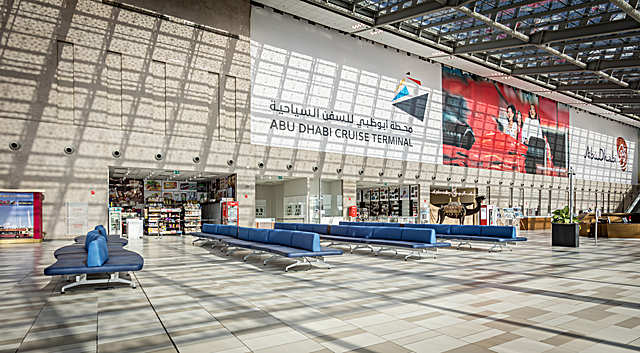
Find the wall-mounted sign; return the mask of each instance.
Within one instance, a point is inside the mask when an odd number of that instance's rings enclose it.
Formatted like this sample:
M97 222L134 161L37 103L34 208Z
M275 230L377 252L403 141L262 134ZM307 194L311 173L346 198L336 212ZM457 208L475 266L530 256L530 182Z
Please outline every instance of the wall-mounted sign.
M430 163L441 163L441 71L439 65L424 62L413 57L403 56L380 46L354 40L339 33L284 17L274 17L270 11L253 7L251 17L253 32L251 43L251 143L263 145ZM304 33L304 36L291 36L291 33Z

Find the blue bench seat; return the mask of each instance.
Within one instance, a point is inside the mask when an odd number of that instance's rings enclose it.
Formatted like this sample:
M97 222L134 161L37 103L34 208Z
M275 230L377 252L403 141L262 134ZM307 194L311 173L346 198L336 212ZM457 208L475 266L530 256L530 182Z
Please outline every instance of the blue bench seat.
M44 274L49 276L60 275L92 274L101 273L127 272L134 271L140 271L143 267L144 261L141 255L131 251L125 250L123 252L115 254L110 253L107 261L101 266L91 267L87 266L87 256L61 256L55 263L44 270Z
M510 249L507 244L527 241L527 238L517 236L516 228L512 226L495 226L473 225L424 224L412 224L408 223L399 225L404 229L412 228L417 229L431 229L435 231L437 238L447 240L458 240L462 241L457 245L458 250L464 244L471 246L471 241L480 242L492 243L494 244L488 251L501 250L505 248ZM340 225L352 225L384 227L392 226L397 227L398 223L362 222L340 222Z
M72 244L59 248L54 251L54 257L57 258L60 256L69 255L73 255L73 254L86 256L87 250L83 244ZM107 243L108 249L109 254L121 252L126 251L121 244Z
M135 289L135 282L124 278L120 278L120 273L138 271L143 268L144 261L140 254L124 249L127 240L115 237L115 241L109 242L103 226L98 226L86 235L75 239L79 243L62 247L55 251L56 262L45 269L44 274L50 276L75 276L75 282L62 287L61 292L64 293L66 289L77 286L86 284L109 283L123 283L128 284ZM109 275L109 278L95 278L87 279L88 275L99 275L97 274Z
M252 253L244 257L245 262L253 254L270 253L279 256L296 259L296 263L286 266L285 271L293 267L304 264L312 264L310 258L329 267L324 261L325 256L341 255L343 251L320 246L320 239L317 233L304 232L293 230L280 230L258 229L225 225L203 224L202 232L190 234L200 239L212 239L224 244L227 254L231 253L230 248L242 248L252 250ZM265 259L264 264L265 266L270 259Z
M403 248L413 250L410 254L405 257L405 261L410 257L416 256L420 257L420 253L428 249L437 250L437 248L450 247L450 243L442 242L436 243L435 231L427 229L405 229L399 226L391 227L386 227L378 225L368 226L336 225L314 224L286 223L276 223L274 228L286 230L309 231L317 232L323 240L332 242L348 243L351 251L361 248L368 248L377 255L382 251L387 250L395 250L397 255L397 248ZM378 251L372 247L374 245L379 247ZM358 244L352 249L351 244Z
M122 246L126 246L128 244L128 240L124 238L122 238L116 235L108 235L107 238L107 242L109 243L113 243L122 244ZM86 240L86 236L79 236L74 238L75 243L83 244Z

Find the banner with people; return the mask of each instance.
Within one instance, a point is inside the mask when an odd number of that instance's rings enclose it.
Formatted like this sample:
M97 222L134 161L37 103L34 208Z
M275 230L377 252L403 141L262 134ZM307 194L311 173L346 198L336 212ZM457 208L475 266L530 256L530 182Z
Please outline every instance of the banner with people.
M555 101L496 82L454 69L443 67L442 79L443 99L443 164L504 171L555 176L566 176L568 164L567 151L567 136L569 124L569 112L567 108L560 108Z

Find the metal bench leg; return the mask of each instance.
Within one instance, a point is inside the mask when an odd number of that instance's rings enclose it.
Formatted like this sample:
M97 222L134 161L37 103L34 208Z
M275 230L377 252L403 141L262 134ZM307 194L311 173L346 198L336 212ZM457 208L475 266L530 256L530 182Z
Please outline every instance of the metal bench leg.
M205 241L205 239L203 238L198 238L192 241L192 245L194 245L197 243L195 242L201 241Z
M422 259L420 251L416 251L414 250L409 253L409 254L404 257L405 262L406 261L410 258L416 256L419 258L417 259Z
M318 257L314 257L315 263L312 264L312 266L317 266L322 267L328 269L332 268L332 266L326 262L323 256L316 256ZM309 261L308 258L307 260ZM310 263L311 265L311 262Z
M433 259L437 259L438 252L438 248L437 247L433 247L435 248L432 248L433 254ZM425 252L427 251L425 248Z
M375 252L375 250L371 245L367 244L363 245L358 245L354 247L351 251L352 252L354 251L352 250L363 249L369 249L372 251L370 252Z
M243 257L243 261L245 261L246 262L248 258L252 256L253 255L257 255L262 253L258 251L253 251L249 254L248 254Z
M226 246L228 247L225 247L225 254L226 256L230 256L235 252L239 250L239 248L235 248L230 246Z
M110 283L122 283L130 285L133 288L137 287L136 286L134 281L127 280L123 278L120 278L119 273L113 273L111 274L110 275L110 279L107 281Z
M468 245L471 250L472 246L470 241L469 241L463 241L465 242L460 242L457 246L457 250L459 250L460 249L462 245Z
M134 281L130 281L119 277L119 273L110 273L108 278L104 278L88 280L87 278L87 274L75 275L75 282L66 285L61 288L61 293L64 294L67 289L86 284L122 283L130 285L134 289L136 286Z
M276 255L273 255L269 257L263 261L263 265L266 266L269 261L280 256Z
M496 244L494 244L489 250L489 252L496 252L500 251L500 253L503 249L503 248L502 244L498 243Z
M312 265L306 257L302 257L302 260L298 259L296 259L296 262L285 267L285 272L288 272L291 268L303 265Z

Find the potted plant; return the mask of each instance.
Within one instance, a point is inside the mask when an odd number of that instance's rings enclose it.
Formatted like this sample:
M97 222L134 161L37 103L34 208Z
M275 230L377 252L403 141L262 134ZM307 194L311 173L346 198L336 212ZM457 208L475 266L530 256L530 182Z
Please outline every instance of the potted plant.
M578 223L578 219L576 217L572 217L569 211L569 207L565 206L564 208L553 211L552 222L552 246L556 246L579 247L579 231L580 227Z

